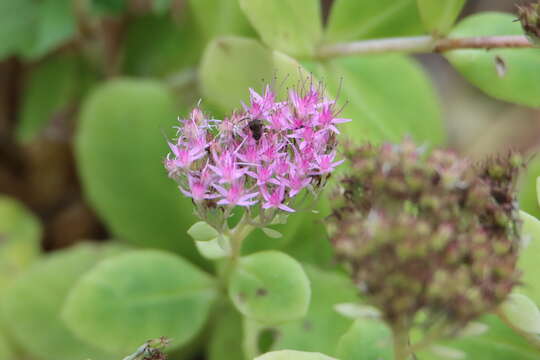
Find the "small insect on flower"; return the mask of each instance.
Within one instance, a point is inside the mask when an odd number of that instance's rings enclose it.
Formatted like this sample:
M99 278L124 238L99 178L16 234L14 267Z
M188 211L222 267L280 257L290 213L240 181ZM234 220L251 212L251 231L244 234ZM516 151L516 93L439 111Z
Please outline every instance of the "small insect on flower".
M264 131L264 126L262 120L258 119L251 119L248 124L248 126L252 134L253 139L257 141L260 139Z
M273 219L281 214L295 212L298 205L299 194L318 195L331 173L343 161L335 160L337 144L337 124L348 121L339 117L340 110L335 101L325 96L321 87L304 84L297 89L290 89L286 98L279 100L270 87L266 86L263 96L250 88L250 102L223 119L209 119L199 107L195 108L187 119L181 120L176 139L169 142L171 152L166 158L165 165L171 178L176 180L182 193L193 199L197 215L217 229L225 228L235 206L243 207L251 225L263 227L271 223Z

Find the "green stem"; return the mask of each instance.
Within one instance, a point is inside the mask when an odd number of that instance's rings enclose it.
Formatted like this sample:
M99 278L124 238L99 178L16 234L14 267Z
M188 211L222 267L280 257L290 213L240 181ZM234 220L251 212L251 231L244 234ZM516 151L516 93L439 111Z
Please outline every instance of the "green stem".
M225 234L228 238L230 243L231 251L230 257L227 259L227 263L225 269L221 278L226 289L228 286L228 282L232 272L236 266L241 255L241 250L244 239L251 233L255 227L248 222L248 217L244 215L234 229L230 230Z
M319 48L316 55L319 59L326 59L338 57L366 54L388 53L392 52L403 53L436 53L459 49L481 49L504 48L529 48L534 46L524 35L509 35L507 36L493 36L479 37L457 38L438 38L430 36L406 37L389 38L366 40L344 43L340 43L324 45Z
M252 360L259 355L260 355L258 343L259 334L262 328L260 324L253 320L245 317L243 319L243 341L242 346L245 357L248 360Z
M407 360L410 354L409 347L409 342L408 331L404 330L400 328L393 328L393 336L394 358L396 360Z

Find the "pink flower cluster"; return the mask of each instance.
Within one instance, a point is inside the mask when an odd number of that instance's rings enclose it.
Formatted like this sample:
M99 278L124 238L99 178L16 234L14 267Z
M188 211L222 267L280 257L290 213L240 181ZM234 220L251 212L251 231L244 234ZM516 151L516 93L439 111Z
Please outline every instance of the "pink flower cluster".
M209 209L230 208L237 206L247 207L248 212L257 207L258 212L274 214L278 211L293 212L292 200L304 190L317 194L329 175L344 160L336 160L336 136L339 132L336 125L350 120L338 117L335 101L328 99L314 86L302 93L291 89L286 101L277 101L275 93L267 86L263 95L250 89L250 103L223 120L208 119L197 106L188 119L180 120L176 141L169 143L171 151L166 158L165 165L170 177L176 180L182 193L192 198L200 213Z

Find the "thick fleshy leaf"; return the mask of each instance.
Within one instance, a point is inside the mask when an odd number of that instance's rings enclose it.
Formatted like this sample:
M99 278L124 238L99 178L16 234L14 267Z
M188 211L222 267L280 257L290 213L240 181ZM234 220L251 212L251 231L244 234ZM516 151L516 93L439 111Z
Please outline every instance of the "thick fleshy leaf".
M206 98L220 107L224 112L240 107L242 101L247 103L249 99L249 93L248 88L253 88L257 91L261 90L265 84L272 82L273 77L277 77L277 83L282 91L286 90L287 86L297 84L300 78L307 79L310 75L293 59L284 54L268 49L257 41L252 39L235 37L223 37L215 40L208 45L204 53L200 69L200 78L202 91Z
M4 334L3 335L2 330L0 327L0 359L10 360L12 359L16 359L15 356L14 352L12 348Z
M313 55L315 46L319 41L322 33L320 0L275 0L271 1L263 0L239 0L241 7L250 21L252 25L257 31L265 43L270 47L291 55L301 57L309 57Z
M112 231L120 238L145 246L172 249L180 252L191 260L200 259L192 240L188 236L186 232L195 220L193 213L191 201L180 194L174 181L169 179L163 167L163 160L168 150L166 140L163 136L163 131L169 132L176 123L177 116L171 96L161 83L145 80L132 80L122 79L108 83L95 90L83 105L76 140L76 152L79 169L86 195L91 203Z
M540 176L540 158L536 155L532 160L528 162L527 167L523 174L522 174L518 188L519 191L518 196L520 208L529 214L538 218L540 217L540 208L537 191L537 183Z
M489 95L499 99L533 107L540 107L540 72L537 71L540 66L540 49L497 49L481 50L467 49L448 52L444 54L454 67L470 82ZM483 13L471 16L459 23L450 33L450 37L462 37L508 35L519 35L524 33L519 22L515 22L515 14L494 13ZM502 77L497 70L497 65L500 61L504 62L506 71Z
M254 359L255 360L338 360L320 353L308 352L304 352L292 350L282 350L280 351L276 351L264 354Z
M31 48L34 41L36 29L36 21L38 13L39 3L32 0L19 0L15 1L9 0L0 0L0 61L11 55L18 55L25 49Z
M334 0L331 10L326 32L325 42L329 43L334 42L341 42L359 39L417 35L422 33L423 29L415 0L381 0L377 1L355 0Z
M297 321L279 326L274 328L276 335L276 341L272 348L273 350L288 349L321 352L336 357L336 349L339 340L351 325L352 321L334 310L335 305L340 303L357 301L357 290L346 275L321 270L313 266L306 265L305 269L311 283L312 297L307 316Z
M24 56L31 59L36 59L45 55L68 41L74 37L76 32L76 18L74 12L73 0L42 0L39 4L36 26L36 34L33 46L21 50Z
M245 316L265 324L277 324L298 319L306 315L309 305L311 293L309 280L300 264L290 256L277 251L265 251L242 257L232 274L229 287L229 295L236 308Z
M540 351L527 343L527 341L504 324L495 315L489 315L481 321L488 325L488 331L481 335L458 338L440 343L439 345L462 351L466 354L466 359L483 360L531 360L540 358ZM426 360L441 360L441 355L430 351L424 351L417 354L419 359Z
M164 76L178 73L179 78L183 75L187 78L196 71L191 68L196 65L202 53L203 47L202 37L199 32L193 31L194 21L190 13L184 15L180 24L176 23L170 15L148 15L134 18L128 23L125 37L124 52L124 69L127 74L141 76ZM156 7L157 2L153 2Z
M522 211L521 214L521 218L523 222L522 235L524 239L518 263L518 267L523 272L520 281L524 284L518 288L517 291L528 296L538 305L540 305L540 278L538 275L538 260L540 256L540 221L536 218Z
M351 328L343 335L339 342L337 354L340 360L390 360L394 359L392 338L392 331L383 321L375 319L362 318L355 321Z
M221 259L230 256L230 245L228 237L216 237L209 241L195 241L196 248L202 256L207 259L214 260Z
M22 205L15 200L5 196L0 196L0 298L4 295L9 284L23 271L32 263L37 259L40 253L40 243L42 232L41 226L37 218L32 214Z
M102 260L108 257L116 255L123 250L116 246L96 246L85 244L63 251L59 251L37 263L15 281L9 291L5 295L2 305L2 313L8 331L32 358L47 360L85 360L89 358L104 360L118 358L99 350L76 337L65 325L59 317L66 297L69 291L82 275Z
M349 101L340 116L353 119L341 127L344 136L355 141L401 141L405 135L409 135L418 142L433 145L442 143L445 137L439 104L435 90L428 77L417 63L410 58L399 55L384 55L380 56L355 57L331 61L316 68L316 75L327 80L329 92L340 95L340 101Z
M27 142L33 140L55 117L60 118L68 116L72 113L79 100L86 91L95 78L94 74L82 60L75 56L60 55L43 61L34 67L29 73L23 97L21 118L17 126L17 137L20 142Z
M189 0L189 4L194 15L197 23L202 32L207 39L212 39L218 36L229 35L248 35L253 32L243 12L241 11L238 0Z
M535 334L540 334L540 311L535 303L525 295L517 293L509 294L509 296L501 306L499 310L504 317L516 328L522 331Z
M187 233L192 237L194 241L210 241L217 238L220 234L214 228L207 223L203 221L197 222L188 229Z
M437 35L446 35L451 28L465 4L466 0L417 0L418 6L422 20L427 30Z
M70 329L80 337L110 352L119 353L128 353L146 340L163 336L173 339L172 348L184 345L200 331L207 318L211 306L216 295L215 284L210 277L181 258L172 254L155 250L141 250L128 253L103 262L86 274L70 292L65 304L62 317Z

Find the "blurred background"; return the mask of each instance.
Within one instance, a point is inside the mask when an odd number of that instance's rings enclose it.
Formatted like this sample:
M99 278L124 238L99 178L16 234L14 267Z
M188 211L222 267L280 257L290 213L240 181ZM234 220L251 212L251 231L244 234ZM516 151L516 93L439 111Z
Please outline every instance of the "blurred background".
M84 239L101 240L109 237L107 228L89 205L81 188L73 146L81 102L91 89L112 78L124 76L140 78L154 78L167 84L172 89L179 114L183 114L202 96L198 86L197 67L206 44L210 39L204 31L204 21L211 21L216 14L206 13L207 19L196 18L192 6L198 0L96 0L93 4L83 1L60 0L56 1L1 0L0 8L0 192L20 200L38 216L44 225L43 249L48 250L66 247ZM526 150L534 148L540 140L540 111L495 100L468 84L440 55L417 56L432 77L440 96L448 137L447 146L465 154L475 156L510 147ZM475 12L491 10L514 12L514 0L470 0L461 17ZM332 0L323 0L325 15L332 4ZM224 27L225 32L235 33L234 27ZM39 13L34 3L44 3ZM254 37L255 33L248 29L247 33Z

